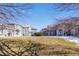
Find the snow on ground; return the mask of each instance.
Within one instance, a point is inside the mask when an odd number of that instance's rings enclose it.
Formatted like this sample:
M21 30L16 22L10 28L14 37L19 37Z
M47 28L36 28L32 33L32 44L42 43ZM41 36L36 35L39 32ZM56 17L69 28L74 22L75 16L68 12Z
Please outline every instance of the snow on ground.
M71 42L77 43L79 46L79 38L78 37L70 36L49 36L47 37L54 38L62 38Z

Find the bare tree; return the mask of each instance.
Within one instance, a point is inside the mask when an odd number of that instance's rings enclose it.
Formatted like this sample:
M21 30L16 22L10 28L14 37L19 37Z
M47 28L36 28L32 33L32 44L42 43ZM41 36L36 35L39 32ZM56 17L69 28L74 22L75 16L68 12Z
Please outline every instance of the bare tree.
M77 3L55 3L50 5L52 5L52 7L50 8L55 9L62 12L63 11L75 10L79 10L79 4Z
M30 41L27 41L29 42L25 45L22 45L24 43L21 41L19 43L16 49L18 51L16 51L12 49L13 47L9 44L8 43L10 42L6 41L1 40L3 41L1 41L0 39L0 55L5 56L16 56L14 55L20 56L24 55L28 56L26 55L34 56L38 56L40 54L38 54L40 50L46 49L45 48L43 44L42 44ZM20 45L20 44L21 44L21 45Z
M72 10L74 14L75 13L79 14L78 12L75 12L79 10L79 3L54 3L52 4L51 5L51 10L53 10L58 11L58 16L60 14L61 15L62 13L62 16L64 12L64 14L67 13L72 12ZM56 21L61 20L59 18L55 16L55 19ZM72 17L74 15L70 16L68 15L64 17L68 18L66 17ZM53 11L51 11L51 12L52 12Z
M32 5L27 3L16 3L18 4L14 3L1 3L0 6L0 22L3 23L7 23L11 21L18 21L14 19L18 19L16 18L20 17L24 16L22 11L26 11L32 8Z
M27 17L27 13L25 16L23 12L28 12L28 9L29 11L32 7L32 4L26 3L0 3L0 23L1 27L0 28L2 31L3 34L3 30L6 29L8 23L9 25L10 21L12 23L17 23L21 17L22 18ZM8 27L7 29L9 29ZM13 30L14 30L14 29L13 28Z

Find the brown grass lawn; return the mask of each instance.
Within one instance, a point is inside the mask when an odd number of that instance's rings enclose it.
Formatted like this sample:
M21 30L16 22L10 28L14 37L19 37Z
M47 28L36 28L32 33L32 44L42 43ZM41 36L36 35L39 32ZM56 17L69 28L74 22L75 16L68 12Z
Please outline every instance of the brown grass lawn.
M55 55L59 56L63 56L64 55L65 56L74 55L72 56L79 55L79 46L76 46L76 44L65 40L60 38L54 38L40 37L0 37L0 55L2 56L6 56L4 55L8 56L12 55L13 56L17 55L20 56L24 55L27 56L36 56L34 55L39 56L43 56L43 55L47 56L45 55L50 56L51 54L51 56Z

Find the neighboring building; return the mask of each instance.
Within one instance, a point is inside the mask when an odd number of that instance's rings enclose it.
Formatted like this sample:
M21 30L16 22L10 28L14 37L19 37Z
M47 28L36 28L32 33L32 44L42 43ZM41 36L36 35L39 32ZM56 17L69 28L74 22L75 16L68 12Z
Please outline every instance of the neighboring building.
M34 36L37 31L37 29L35 28L30 29L32 30L32 36Z
M31 36L32 35L31 31L32 33L32 27L31 26L27 24L28 25L24 25L23 28L23 36Z
M24 26L17 24L0 24L0 36L31 36L32 34L32 27L29 25L24 25Z
M79 36L79 18L78 17L74 17L69 19L58 21L57 24L52 24L48 26L47 27L47 28L41 30L44 34L46 36Z

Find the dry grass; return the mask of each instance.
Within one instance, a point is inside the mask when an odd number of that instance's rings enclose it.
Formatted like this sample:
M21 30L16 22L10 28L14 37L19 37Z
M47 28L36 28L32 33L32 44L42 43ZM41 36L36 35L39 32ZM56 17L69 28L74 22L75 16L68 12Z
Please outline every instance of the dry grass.
M28 36L30 37L0 37L0 42L6 43L4 44L3 45L7 44L5 45L8 45L11 49L12 50L15 52L16 52L18 53L14 53L13 52L8 50L10 53L13 53L12 56L13 55L17 55L15 54L20 55L22 54L19 53L21 53L20 50L24 51L22 50L23 48L28 50L25 50L25 53L23 54L22 55L79 55L79 47L75 45L75 43L70 42L60 38L54 38L40 37L32 37ZM2 46L6 49L7 49L6 46ZM11 55L11 54L7 54L10 55ZM29 47L29 51L28 49Z

